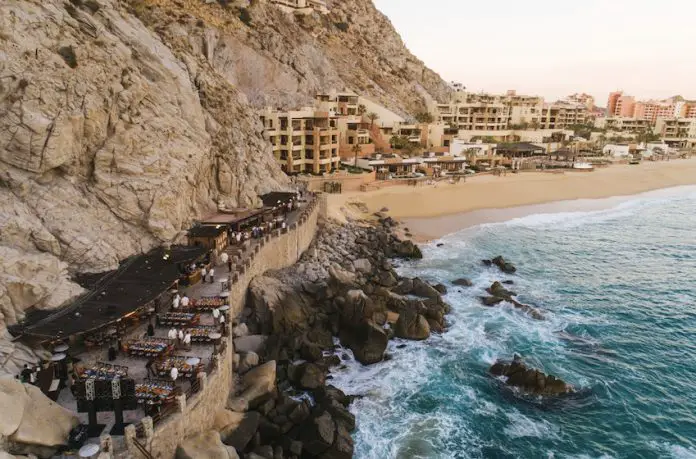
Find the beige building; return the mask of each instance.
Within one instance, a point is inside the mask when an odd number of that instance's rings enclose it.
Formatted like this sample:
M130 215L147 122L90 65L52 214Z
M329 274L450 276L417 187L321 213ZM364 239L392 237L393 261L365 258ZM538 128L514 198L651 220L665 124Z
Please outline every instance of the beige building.
M281 167L287 174L308 173L320 174L333 171L339 167L340 163L339 149L340 139L340 133L338 129L338 117L323 111L318 111L312 108L304 108L297 111L275 111L268 108L261 118L264 125L265 134L273 146L273 153Z
M686 148L692 148L696 147L696 119L676 118L658 118L656 124L654 132L662 137L663 141L669 145Z
M288 12L310 13L314 11L324 14L328 14L330 12L328 8L325 0L269 0L278 6L282 9Z
M609 131L634 134L641 133L651 130L651 124L649 120L630 117L614 117L608 118L604 117L595 119L595 127Z

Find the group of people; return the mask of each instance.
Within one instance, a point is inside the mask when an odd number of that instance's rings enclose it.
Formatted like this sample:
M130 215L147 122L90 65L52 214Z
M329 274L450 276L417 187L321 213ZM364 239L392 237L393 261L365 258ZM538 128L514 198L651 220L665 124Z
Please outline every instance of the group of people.
M185 294L184 293L183 297L177 292L175 296L173 297L172 302L172 310L178 310L179 306L186 308L189 306L190 302L190 298Z
M171 340L176 341L176 348L183 348L187 350L191 350L191 342L192 338L190 330L183 328L177 330L174 326L168 332L167 337Z
M206 277L209 281L210 284L214 283L215 271L216 270L212 267L208 270L204 267L202 268L201 269L201 281L202 283L206 283Z
M38 366L35 368L31 367L27 364L25 364L21 372L17 377L22 383L29 383L35 385L37 381L37 375L41 368Z

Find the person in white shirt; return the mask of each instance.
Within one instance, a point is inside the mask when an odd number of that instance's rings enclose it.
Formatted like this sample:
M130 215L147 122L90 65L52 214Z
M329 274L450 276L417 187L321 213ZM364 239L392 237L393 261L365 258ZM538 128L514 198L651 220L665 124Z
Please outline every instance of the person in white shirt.
M178 369L174 366L173 366L170 371L170 376L172 380L173 383L176 384L176 381L178 377Z
M204 266L201 270L201 282L204 283L205 283L206 275L207 275L207 271L205 267Z
M284 229L286 228L286 223L284 220L281 224L281 228Z
M191 332L187 330L186 334L184 336L184 344L187 350L190 350L191 348L191 341L192 337L191 336Z
M238 232L236 235L236 239L238 245L241 241L241 239L242 235L241 232Z
M219 322L221 326L221 334L223 334L224 336L225 324L225 315L220 313Z
M172 302L172 309L176 310L179 306L181 298L178 292L173 299Z
M229 259L229 255L225 252L224 251L221 255L220 260L222 264L226 264L227 263Z
M168 337L170 340L174 340L177 338L177 334L176 329L172 327L168 332Z
M184 334L183 329L179 329L177 334L178 342L179 346L181 347L182 344L184 339Z
M220 312L218 308L217 307L212 310L212 314L214 319L214 324L217 324L219 320L220 314Z
M214 278L215 272L214 268L211 268L209 272L210 282L212 285L214 282Z
M184 307L184 308L189 306L189 304L190 300L186 294L184 294L184 295L181 299L181 306Z

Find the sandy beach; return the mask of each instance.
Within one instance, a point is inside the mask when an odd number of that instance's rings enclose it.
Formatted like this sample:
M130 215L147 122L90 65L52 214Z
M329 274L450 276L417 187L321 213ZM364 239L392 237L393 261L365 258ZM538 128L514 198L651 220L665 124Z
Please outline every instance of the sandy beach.
M499 221L540 212L557 212L583 210L596 210L619 203L622 197L670 187L696 184L696 158L659 162L644 162L639 165L615 165L589 172L577 172L569 171L564 173L526 172L499 177L488 175L470 177L464 182L454 185L443 182L436 185L408 186L391 186L368 192L354 192L329 196L330 216L341 218L347 215L356 218L365 218L365 206L370 214L386 207L390 216L405 221L417 239L432 239L475 224ZM616 197L610 200L596 199Z

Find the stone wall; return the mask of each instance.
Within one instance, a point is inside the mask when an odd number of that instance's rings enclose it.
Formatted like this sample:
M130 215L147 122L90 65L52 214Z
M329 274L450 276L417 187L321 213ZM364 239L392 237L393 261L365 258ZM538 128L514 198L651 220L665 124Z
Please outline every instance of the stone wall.
M174 457L176 447L183 438L211 429L215 412L225 406L228 396L234 385L233 368L232 364L234 353L232 338L222 338L225 348L210 375L200 375L201 390L187 400L183 395L178 402L179 411L162 420L153 430L149 428L151 422L147 417L140 426L131 425L126 428L126 444L131 455L136 458L144 457L133 444L139 429L145 437L136 439L156 458L170 458ZM249 248L238 257L233 258L234 264L230 287L230 318L238 316L245 304L248 286L252 279L269 270L281 269L296 263L302 254L310 245L316 233L318 220L326 206L324 196L319 195L313 199L303 211L297 223L293 223L286 229L274 231L272 235L266 236L259 245ZM228 323L228 335L231 336L232 319Z

